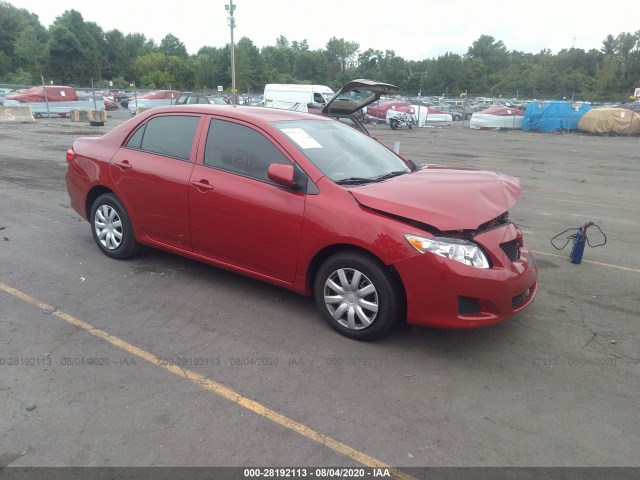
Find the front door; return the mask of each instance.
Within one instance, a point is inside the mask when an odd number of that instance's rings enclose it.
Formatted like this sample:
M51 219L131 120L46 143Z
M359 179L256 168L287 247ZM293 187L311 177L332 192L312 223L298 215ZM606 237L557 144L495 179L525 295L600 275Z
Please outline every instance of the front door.
M233 122L213 119L209 126L203 164L196 164L191 177L189 195L192 243L195 252L240 269L288 282L294 282L303 220L305 194L288 189L273 183L267 177L268 166L273 163L292 164L265 134L251 126Z

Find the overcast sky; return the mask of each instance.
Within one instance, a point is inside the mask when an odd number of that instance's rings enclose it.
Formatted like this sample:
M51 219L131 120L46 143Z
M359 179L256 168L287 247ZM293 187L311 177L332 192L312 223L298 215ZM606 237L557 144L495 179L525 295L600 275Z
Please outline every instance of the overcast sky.
M234 34L235 42L246 35L259 48L274 44L280 34L290 41L306 39L311 50L323 49L331 36L357 42L361 49L391 50L406 60L419 60L435 58L448 52L463 55L480 36L485 34L503 42L507 49L535 53L548 47L554 54L565 48L600 49L607 35L616 36L623 32L634 33L640 29L637 1L619 0L610 4L584 1L535 0L530 2L494 0L317 0L234 0L236 24ZM75 9L81 13L85 21L95 22L106 31L116 29L124 33L141 33L159 43L166 34L171 33L184 43L189 53L194 55L201 46L223 47L231 41L225 7L230 0L183 0L175 3L158 0L118 0L98 1L76 0L7 0L13 5L37 14L41 23L47 27L66 10Z

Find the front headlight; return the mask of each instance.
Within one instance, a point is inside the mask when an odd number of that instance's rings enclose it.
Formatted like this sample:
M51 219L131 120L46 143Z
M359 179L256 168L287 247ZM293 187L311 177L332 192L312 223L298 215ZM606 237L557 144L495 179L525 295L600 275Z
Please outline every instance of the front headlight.
M459 239L438 237L429 238L413 235L406 234L405 237L410 244L420 253L424 253L428 252L463 263L463 264L480 268L491 268L488 259L478 245L468 241Z

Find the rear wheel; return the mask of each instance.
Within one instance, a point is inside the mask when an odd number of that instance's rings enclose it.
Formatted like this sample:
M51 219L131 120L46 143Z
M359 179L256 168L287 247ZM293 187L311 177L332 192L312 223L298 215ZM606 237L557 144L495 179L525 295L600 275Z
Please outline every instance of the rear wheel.
M398 120L394 119L390 119L390 128L393 130L397 130L399 125Z
M330 256L321 266L316 276L314 284L314 293L317 306L323 316L330 326L340 333L353 339L366 340L382 336L393 328L404 311L401 291L396 280L379 261L363 253L351 251L343 251Z
M140 246L136 241L131 223L126 210L116 196L110 193L99 196L92 205L90 217L92 232L95 241L99 248L108 256L115 259L123 259L128 258L136 254L139 250Z

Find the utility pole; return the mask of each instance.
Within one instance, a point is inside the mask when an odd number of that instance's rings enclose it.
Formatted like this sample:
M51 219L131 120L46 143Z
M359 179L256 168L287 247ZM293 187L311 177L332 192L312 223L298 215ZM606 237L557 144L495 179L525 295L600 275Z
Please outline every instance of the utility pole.
M233 0L228 0L230 1L229 5L225 5L225 9L229 12L229 17L228 17L230 29L231 39L230 49L231 53L231 62L232 84L232 105L236 106L236 88L235 67L234 44L234 32L235 25L234 12L236 7L233 3Z

